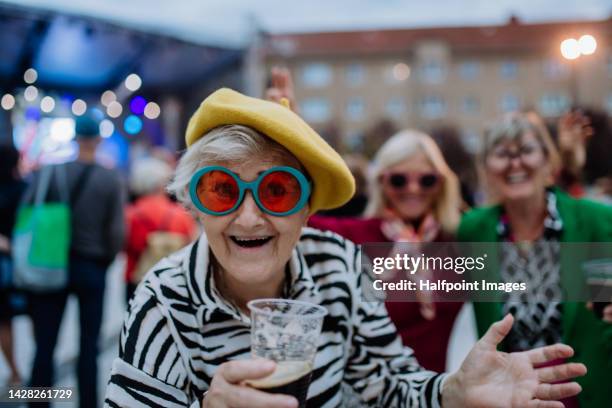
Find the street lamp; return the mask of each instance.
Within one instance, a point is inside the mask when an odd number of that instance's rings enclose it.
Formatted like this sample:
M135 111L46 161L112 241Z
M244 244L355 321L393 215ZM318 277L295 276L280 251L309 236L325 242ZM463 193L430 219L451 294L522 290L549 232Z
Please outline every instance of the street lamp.
M596 38L589 34L585 34L578 39L572 38L568 38L562 41L560 45L560 49L562 56L570 62L571 76L571 94L574 105L578 105L578 100L577 77L575 62L580 56L587 55L592 55L595 51L597 47L597 43Z

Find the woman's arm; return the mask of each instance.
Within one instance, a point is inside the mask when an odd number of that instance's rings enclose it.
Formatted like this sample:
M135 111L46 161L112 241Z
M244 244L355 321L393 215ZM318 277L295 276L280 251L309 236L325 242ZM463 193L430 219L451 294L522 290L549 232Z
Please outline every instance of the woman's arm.
M166 319L159 310L155 298L141 290L132 301L130 311L121 333L119 357L114 361L105 399L105 407L187 407L191 402L187 391L189 382L179 351L169 329Z

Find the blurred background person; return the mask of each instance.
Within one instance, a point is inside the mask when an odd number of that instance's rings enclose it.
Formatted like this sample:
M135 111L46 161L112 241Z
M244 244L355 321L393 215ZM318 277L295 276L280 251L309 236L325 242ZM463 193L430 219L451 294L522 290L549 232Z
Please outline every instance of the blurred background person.
M370 178L369 201L363 218L336 218L316 215L310 218L309 225L324 230L331 230L359 244L378 242L401 242L420 243L453 241L460 216L461 201L457 177L447 165L439 149L430 136L415 130L404 130L388 139L376 154ZM421 297L421 302L386 302L387 310L398 330L404 343L414 349L416 356L424 367L434 370L444 370L446 365L446 350L455 319L462 305L458 302L433 303Z
M22 180L19 170L19 153L12 145L0 145L0 152L0 278L0 347L10 370L10 377L7 381L8 385L20 385L21 377L17 368L14 352L12 321L13 316L20 311L24 313L25 301L23 294L17 293L13 285L13 268L11 256L11 237L16 218L17 209L22 196L27 186L26 182Z
M606 309L605 318L609 323L601 322L584 303L561 303L552 294L561 294L562 275L582 271L564 271L560 258L560 242L612 242L612 208L588 201L574 199L552 185L560 166L559 154L541 120L533 113L512 113L494 122L484 136L482 164L489 190L498 204L472 210L462 218L457 237L464 242L508 242L517 244L503 247L499 271L492 271L504 282L526 282L529 289L528 299L538 299L525 302L520 293L512 292L501 305L496 303L474 303L478 333L483 334L487 326L501 316L511 312L517 321L503 345L504 351L513 352L561 342L569 344L577 351L574 360L582 362L589 368L587 376L579 380L584 390L579 401L581 407L602 407L609 404L609 388L606 384L612 359L612 305ZM566 402L566 406L577 406L576 399ZM544 293L551 299L542 299L540 293ZM542 265L552 265L547 269L542 269Z
M463 201L463 208L466 209L474 206L478 198L478 181L476 168L474 164L474 156L467 151L461 140L461 135L459 129L454 126L446 125L447 126L434 127L430 133L433 139L439 147L444 158L453 172L457 175L460 185L461 196Z
M125 275L126 281L126 299L128 303L144 274L158 261L160 257L176 251L189 242L197 233L196 223L191 215L181 206L172 201L165 192L165 187L173 174L173 170L168 163L158 157L141 158L135 162L132 168L130 180L130 190L136 198L135 202L127 207L126 214L127 235L125 249L127 259ZM155 231L159 233L152 236ZM147 250L147 255L143 256Z
M72 225L67 287L63 290L46 293L32 293L29 297L30 312L33 325L36 348L31 377L31 386L48 387L53 385L54 378L53 356L66 303L69 295L76 295L79 306L80 337L77 370L79 406L83 408L97 406L97 372L98 342L102 319L103 302L107 269L123 245L124 233L124 193L118 172L103 167L96 163L95 154L100 141L99 122L93 113L89 112L75 118L75 134L79 149L78 156L75 161L60 165L65 167L70 201ZM59 191L58 181L54 176L50 188L51 193ZM33 406L48 406L48 403L37 403Z
M337 217L357 217L363 215L368 201L368 174L369 162L365 156L358 154L352 154L348 155L343 155L343 159L354 177L356 186L356 191L352 198L344 205L335 209L322 211L319 213L322 215Z

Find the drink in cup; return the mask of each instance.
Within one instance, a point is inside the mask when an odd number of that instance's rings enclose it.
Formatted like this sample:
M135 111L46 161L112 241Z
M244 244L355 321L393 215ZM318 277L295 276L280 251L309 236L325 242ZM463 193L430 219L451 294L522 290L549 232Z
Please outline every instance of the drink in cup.
M249 380L247 384L262 391L285 394L294 396L299 402L299 407L305 407L306 399L324 316L327 314L327 310L319 305L298 301L281 299L260 299L247 303L251 313L251 353L254 358L265 358L275 361L277 365L275 371L269 376L255 380Z
M590 298L593 302L593 309L595 313L599 318L603 318L603 309L612 302L612 258L608 259L600 259L587 262L583 264L583 268L589 293Z

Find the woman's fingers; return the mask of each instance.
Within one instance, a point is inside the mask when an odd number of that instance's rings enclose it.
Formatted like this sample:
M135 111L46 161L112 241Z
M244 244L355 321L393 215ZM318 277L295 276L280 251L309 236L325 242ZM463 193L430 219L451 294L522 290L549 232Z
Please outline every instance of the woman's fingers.
M227 390L227 401L231 407L260 408L298 408L298 401L293 396L278 394L271 394L244 386L230 386Z
M555 384L541 384L537 387L535 397L536 399L545 400L558 400L574 396L581 392L582 388L578 383L574 382L569 383Z
M536 370L540 382L545 383L549 383L568 380L569 379L585 375L587 370L585 364L575 363L570 363L566 364L562 364L554 366L540 368Z
M219 368L219 373L225 381L231 384L238 384L245 380L262 378L272 373L277 365L273 361L261 359L257 359L255 360L238 360L232 361L222 364Z
M568 358L574 355L574 351L570 346L563 344L556 344L554 345L536 348L525 352L528 356L530 360L533 365L538 365L543 364L556 359Z
M495 349L500 342L504 339L511 329L514 319L511 314L507 314L503 319L491 325L491 326L485 334L480 341L484 343L491 348Z
M603 313L603 320L609 323L612 323L612 304L610 304L604 308Z
M527 404L527 408L565 408L564 404L558 401L548 401L536 400L532 400Z

